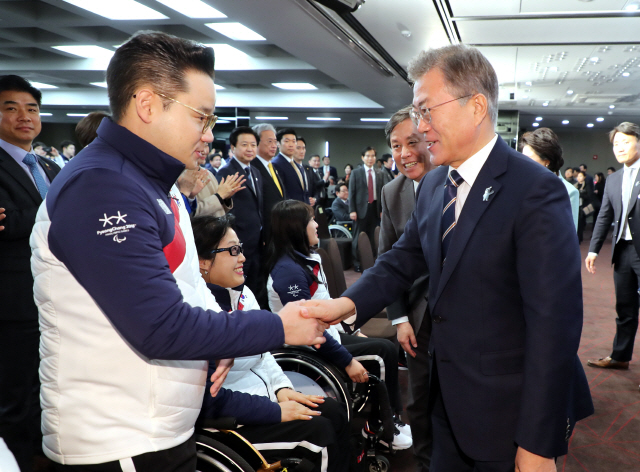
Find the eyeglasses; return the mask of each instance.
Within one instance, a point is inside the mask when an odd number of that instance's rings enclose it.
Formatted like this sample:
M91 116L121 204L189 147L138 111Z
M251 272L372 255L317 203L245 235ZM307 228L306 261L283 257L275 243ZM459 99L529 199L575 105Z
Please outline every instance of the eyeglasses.
M220 248L212 250L211 253L212 254L224 252L228 252L232 256L238 256L243 253L242 243L239 243L241 244L231 246L227 248Z
M208 129L212 129L215 125L218 119L218 117L214 114L207 114L197 109L183 103L177 100L158 92L156 94L166 99L177 103L197 113L205 119L202 131L202 135L206 133Z
M433 109L441 106L448 103L473 96L473 93L465 96L453 99L428 108L423 108L419 110L413 107L410 111L410 117L413 123L418 126L421 119L425 121L428 125L432 121L431 112Z

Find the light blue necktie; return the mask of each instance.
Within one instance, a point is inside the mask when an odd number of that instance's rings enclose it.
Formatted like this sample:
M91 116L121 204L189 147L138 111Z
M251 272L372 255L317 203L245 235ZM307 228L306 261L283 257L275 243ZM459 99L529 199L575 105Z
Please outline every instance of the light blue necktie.
M44 200L48 190L47 184L40 172L39 169L36 156L30 153L29 153L24 157L23 161L28 167L34 179L38 191L43 199Z

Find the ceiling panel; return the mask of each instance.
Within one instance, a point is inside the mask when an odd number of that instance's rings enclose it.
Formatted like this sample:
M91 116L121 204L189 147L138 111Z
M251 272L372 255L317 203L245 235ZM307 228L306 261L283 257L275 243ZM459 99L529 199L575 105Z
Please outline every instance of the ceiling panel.
M468 44L524 44L528 43L545 44L561 44L592 43L596 41L600 43L627 43L640 42L640 21L636 16L627 18L602 18L518 19L466 21L460 21L456 22L462 41Z
M519 13L521 0L487 0L483 1L473 0L448 0L454 17L474 17L489 16L516 15Z
M584 12L622 11L629 0L593 0L589 1L573 0L522 0L522 8L521 13L537 13Z

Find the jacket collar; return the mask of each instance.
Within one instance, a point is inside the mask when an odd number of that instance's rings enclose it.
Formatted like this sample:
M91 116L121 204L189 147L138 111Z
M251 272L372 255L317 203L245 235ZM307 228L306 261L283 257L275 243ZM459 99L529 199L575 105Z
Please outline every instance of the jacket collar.
M103 119L97 131L98 138L104 141L119 152L123 157L137 167L147 176L160 184L164 191L168 194L172 186L185 168L183 163L162 151L147 141L136 135L127 129L115 123L110 119Z

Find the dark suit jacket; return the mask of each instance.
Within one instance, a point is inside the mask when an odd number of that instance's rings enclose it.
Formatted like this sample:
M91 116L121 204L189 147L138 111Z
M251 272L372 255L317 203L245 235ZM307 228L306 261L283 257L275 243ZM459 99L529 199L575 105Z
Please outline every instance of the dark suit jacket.
M640 205L637 200L640 198L640 169L636 173L636 178L632 189L629 203L626 215L622 215L623 208L622 201L622 182L624 169L620 169L611 175L606 179L602 203L598 217L594 227L592 238L590 243L589 252L599 253L606 238L612 222L614 225L613 233L612 258L612 263L614 260L616 243L619 233L623 227L622 223L626 218L628 223L632 237L634 246L640 256L640 237L636 238L635 234L640 234Z
M349 198L350 212L356 212L359 219L365 218L368 202L368 190L367 179L364 165L353 170L349 182ZM381 189L386 182L379 170L374 168L376 192L377 214L381 212Z
M339 198L336 197L333 202L331 207L333 216L335 217L336 221L351 221L350 218L349 204L344 202Z
M284 193L284 196L282 196L269 172L261 162L257 158L252 161L251 165L259 173L262 178L263 198L263 208L262 212L263 216L263 231L265 242L267 242L270 235L271 227L271 215L273 207L279 202L285 200L287 197L286 190L278 171L274 165L274 171Z
M402 175L383 186L381 199L382 203L382 213L378 254L380 255L390 250L393 245L403 235L405 226L415 207L415 194L413 181ZM431 331L431 318L426 316L428 300L429 276L427 272L416 279L409 290L387 307L387 316L390 321L407 315L416 335L424 321L426 330Z
M344 294L356 303L359 324L399 297L417 277L428 271L430 275L429 307L433 322L429 352L432 363L436 363L440 388L454 435L461 449L474 460L485 461L513 460L516 444L533 453L548 457L566 454L568 440L576 421L593 413L588 383L577 354L582 326L581 259L567 191L555 175L510 148L502 139L498 139L469 193L453 234L445 264L441 266L441 224L447 166L432 170L420 183L415 210L400 240Z
M309 184L309 192L310 196L314 197L318 200L324 200L326 197L326 187L328 184L323 179L319 172L318 173L315 169L308 165L304 165L304 168L307 175L307 181Z
M10 155L0 148L0 207L5 208L6 217L1 224L6 227L0 234L0 298L2 305L0 312L0 320L38 320L38 311L34 302L33 279L30 263L31 251L29 239L38 209L43 200L34 184L24 170ZM50 160L37 156L40 165L44 170L49 180L53 180L61 169Z
M308 204L309 202L309 193L307 188L301 185L297 174L292 166L283 155L280 153L271 160L272 164L278 171L280 177L284 183L287 195L288 198L298 200ZM300 165L299 169L304 176L304 169Z
M241 242L242 242L245 255L250 264L258 260L259 254L262 244L262 234L261 229L263 222L262 212L263 204L263 179L257 170L253 167L249 166L253 177L253 181L257 194L251 189L247 183L243 184L246 188L240 191L233 196L233 208L229 211L236 216L235 228ZM241 176L246 174L241 165L235 159L231 159L228 164L220 169L217 176L218 180L238 172ZM255 257L255 261L251 259Z

